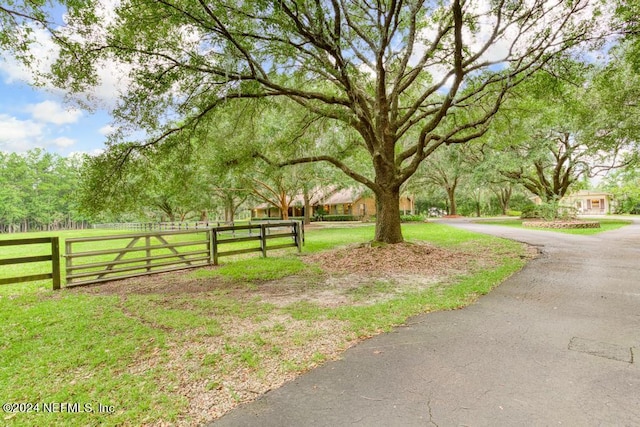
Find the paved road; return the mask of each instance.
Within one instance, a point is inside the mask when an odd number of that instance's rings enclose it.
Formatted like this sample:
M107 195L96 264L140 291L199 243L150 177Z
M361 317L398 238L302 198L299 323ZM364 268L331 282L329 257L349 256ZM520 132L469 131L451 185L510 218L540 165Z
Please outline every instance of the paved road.
M418 316L394 331L366 341L348 350L341 360L329 363L266 395L254 402L238 408L215 422L211 426L548 426L640 426L640 223L591 237L458 222L456 226L524 241L540 247L542 255L491 293L465 309Z

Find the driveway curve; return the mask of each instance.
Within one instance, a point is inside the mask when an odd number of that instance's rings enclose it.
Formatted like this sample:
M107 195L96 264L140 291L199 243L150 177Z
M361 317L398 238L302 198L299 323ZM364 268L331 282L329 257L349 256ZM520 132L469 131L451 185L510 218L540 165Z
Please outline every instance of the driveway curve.
M210 426L395 426L640 426L640 223L591 237L452 221L453 226L525 242L539 247L542 255L475 304L459 310L417 316L392 332L372 338L348 350L341 360L328 363L213 422Z

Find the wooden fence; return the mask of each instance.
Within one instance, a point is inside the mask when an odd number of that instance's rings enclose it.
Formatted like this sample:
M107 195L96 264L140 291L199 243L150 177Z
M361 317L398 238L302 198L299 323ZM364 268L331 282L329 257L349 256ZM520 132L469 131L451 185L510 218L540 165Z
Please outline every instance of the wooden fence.
M191 230L118 235L112 236L66 239L66 286L77 286L177 270L218 264L219 257L257 252L261 252L265 258L268 250L297 247L300 252L303 240L302 229L300 222L281 222L272 224L261 224L215 227L204 230ZM257 242L256 246L237 249L223 250L226 245L243 242ZM90 248L96 244L104 245L106 241L114 248L94 250ZM268 244L269 240L287 238L292 241L286 243Z
M140 222L118 223L110 223L94 224L92 228L102 229L119 230L148 231L172 231L209 229L213 227L227 226L234 225L234 222L212 221L187 221L183 222Z
M212 263L217 266L219 257L243 254L260 251L265 258L267 255L267 250L271 250L292 247L297 247L299 252L304 239L301 222L292 222L284 223L280 222L278 223L269 223L235 226L216 227L211 229L212 251ZM260 246L252 248L222 251L218 248L223 245L227 245L233 243L246 242L259 241ZM274 245L268 245L267 242L272 239L286 237L290 236L294 242ZM290 227L290 231L284 231L281 229ZM232 233L230 238L227 233Z
M61 279L59 241L59 237L45 237L41 238L14 239L10 240L0 240L0 247L11 246L41 244L50 244L51 250L49 254L33 256L13 258L0 259L0 266L51 261L51 273L47 273L5 278L0 279L0 285L14 283L19 283L39 280L52 279L53 283L53 290L60 289Z
M302 221L302 219L291 219L287 220L254 218L250 220L244 220L227 222L223 221L191 221L169 222L139 222L117 223L106 223L94 224L93 228L99 229L143 231L172 231L208 229L215 227L238 226L244 225L275 224L288 224L294 221Z

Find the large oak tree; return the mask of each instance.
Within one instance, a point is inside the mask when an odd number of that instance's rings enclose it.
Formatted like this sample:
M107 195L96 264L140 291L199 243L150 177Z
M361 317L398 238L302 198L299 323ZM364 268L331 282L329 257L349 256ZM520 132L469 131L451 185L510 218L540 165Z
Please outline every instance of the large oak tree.
M631 74L621 74L624 67L617 63L606 67L580 64L570 61L559 61L547 72L540 72L514 92L500 113L499 123L488 136L489 144L495 151L488 156L487 162L509 180L524 187L545 202L558 201L575 190L577 185L586 179L601 175L610 170L623 167L632 162L637 152L638 140L636 107L627 103L633 99L635 77Z
M128 66L128 89L114 115L133 129L144 129L149 137L124 153L161 143L167 137L181 132L192 136L206 128L220 105L253 99L279 97L325 122L335 123L329 128L343 136L304 146L294 158L272 158L253 152L277 166L323 161L330 163L356 181L370 188L377 198L376 240L391 243L402 241L399 210L400 187L436 149L444 144L463 144L483 134L509 91L555 55L563 54L591 36L591 26L598 18L595 1L501 0L472 1L410 0L367 1L363 0L260 0L239 2L235 0L121 0L113 11L102 9L98 1L75 3L70 7L66 26L56 33L64 42L60 60L54 68L58 85L80 91L96 83L96 69L112 61ZM367 170L355 168L343 159L347 148L352 152L363 152L368 160Z

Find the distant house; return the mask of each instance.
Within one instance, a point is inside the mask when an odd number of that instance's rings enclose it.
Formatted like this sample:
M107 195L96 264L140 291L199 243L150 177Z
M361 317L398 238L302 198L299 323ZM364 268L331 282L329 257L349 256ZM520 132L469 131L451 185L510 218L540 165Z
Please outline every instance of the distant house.
M319 215L336 215L353 216L359 219L366 219L376 214L376 207L375 198L366 194L363 189L355 188L338 189L329 187L314 192L314 196L310 199L311 213L311 217ZM279 210L264 204L254 207L253 214L255 218L276 217L280 216ZM289 216L304 216L304 210L303 195L296 195L290 203ZM402 214L413 214L414 210L414 201L413 197L401 196L399 206Z
M252 208L252 218L280 218L281 216L280 210L271 204L267 203L263 203ZM288 213L288 217L300 217L304 216L304 194L298 194L292 198L287 197L287 201L289 206ZM313 206L317 206L322 200L335 191L335 187L329 187L327 188L315 188L310 193L310 199L309 203L312 208L312 217L313 215Z
M615 205L612 194L604 192L581 190L561 198L560 206L567 206L575 208L578 214L588 215L605 214L611 213ZM535 196L530 199L538 206L542 203L541 197Z
M323 200L319 204L327 215L352 215L364 219L376 214L376 202L374 197L366 195L364 190L355 188L348 188L335 191ZM406 196L401 196L399 206L402 214L413 214L414 210L414 199ZM316 210L319 207L315 206Z
M576 208L579 214L585 214L589 215L598 214L609 214L613 209L614 202L610 193L584 190L581 190L563 198L562 200L562 204Z

